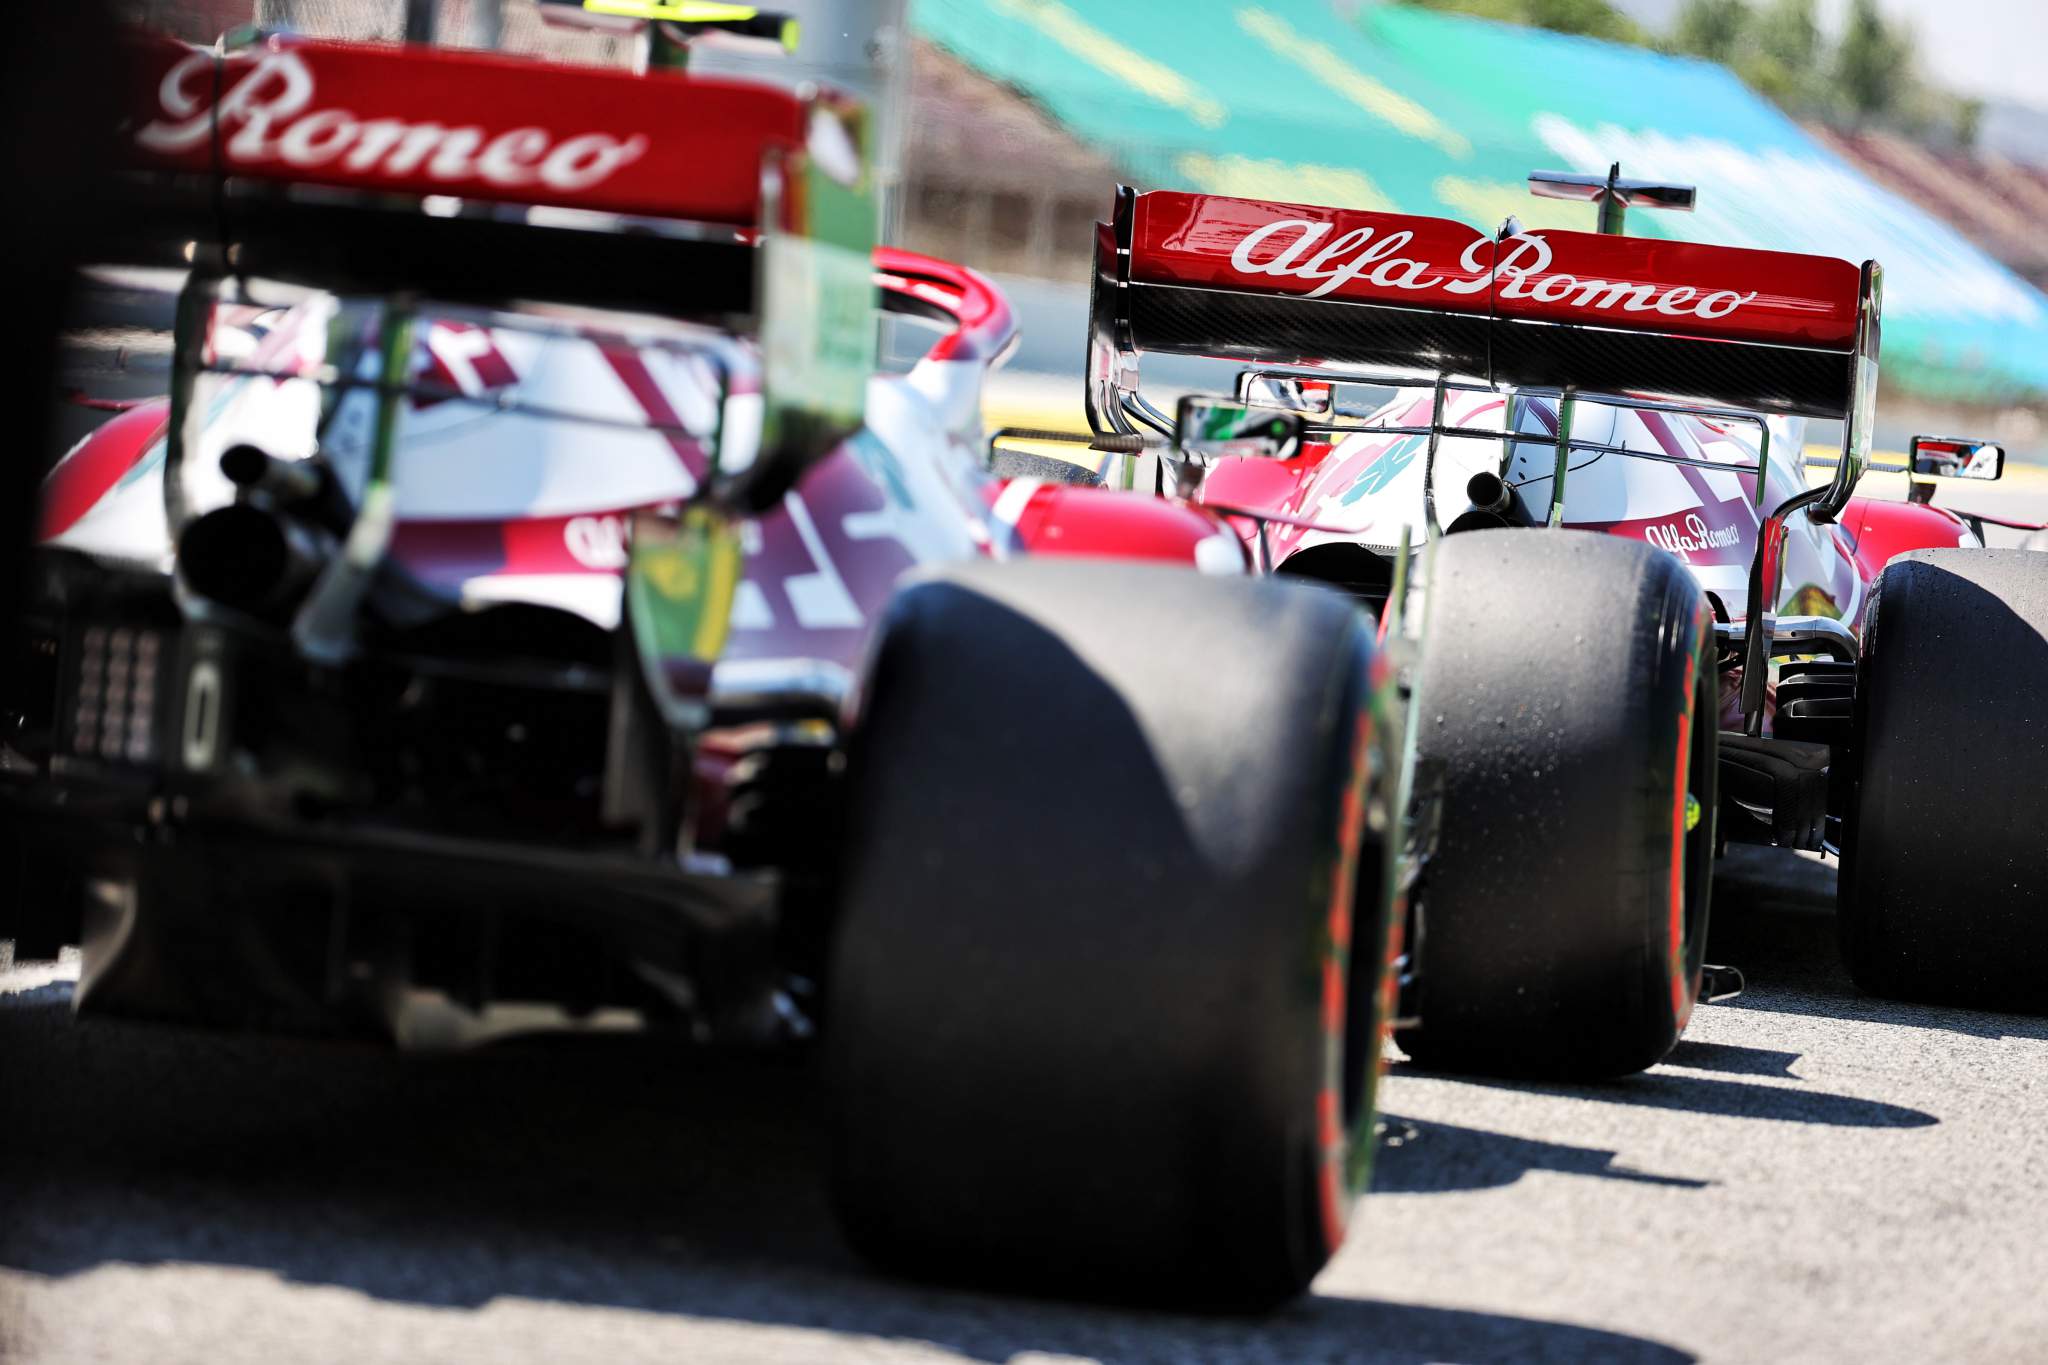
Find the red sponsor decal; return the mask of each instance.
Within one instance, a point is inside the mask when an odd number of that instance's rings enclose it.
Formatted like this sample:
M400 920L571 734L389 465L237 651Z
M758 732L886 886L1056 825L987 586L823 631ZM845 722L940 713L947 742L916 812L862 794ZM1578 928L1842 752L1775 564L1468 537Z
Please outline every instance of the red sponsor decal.
M477 577L500 574L620 573L627 562L626 521L631 508L559 517L465 520L402 520L395 529L392 556L427 581L453 585Z
M1744 537L1743 528L1735 525L1711 526L1699 512L1688 513L1643 525L1640 532L1645 541L1687 559L1698 554L1718 559L1726 557L1712 553L1731 548L1741 549Z
M1840 259L1642 238L1559 231L1520 232L1500 240L1451 220L1157 190L1138 198L1131 275L1139 283L1193 285L1382 304L1483 317L1556 322L1848 350L1854 342L1860 276L1856 267Z
M139 40L144 95L133 113L132 145L145 163L185 171L227 173L372 190L561 205L757 225L762 158L771 147L797 151L806 145L810 111L797 96L762 85L709 78L669 81L442 49L378 47L278 39L224 56L159 39Z

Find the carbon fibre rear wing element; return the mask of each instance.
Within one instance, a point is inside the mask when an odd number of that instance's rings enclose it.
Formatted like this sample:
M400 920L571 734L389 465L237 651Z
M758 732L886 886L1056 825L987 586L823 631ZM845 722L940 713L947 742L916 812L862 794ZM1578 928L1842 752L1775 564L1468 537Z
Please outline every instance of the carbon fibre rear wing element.
M1129 433L1133 419L1157 427L1160 415L1138 394L1138 357L1149 351L1285 364L1415 371L1420 385L1445 374L1471 377L1489 385L1570 394L1630 394L1844 420L1844 451L1834 482L1809 510L1819 520L1840 512L1864 467L1876 390L1882 269L1827 257L1508 225L1492 236L1450 220L1166 191L1139 194L1119 186L1111 222L1098 225L1086 402L1097 433Z

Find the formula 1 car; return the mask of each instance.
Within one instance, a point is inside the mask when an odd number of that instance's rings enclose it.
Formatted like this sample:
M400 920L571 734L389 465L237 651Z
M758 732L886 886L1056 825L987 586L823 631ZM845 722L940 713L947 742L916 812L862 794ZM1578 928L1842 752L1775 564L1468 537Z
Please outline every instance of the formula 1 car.
M1538 172L1537 192L1600 201L1604 232L1525 231L1512 219L1495 235L1443 220L1166 191L1118 191L1110 223L1098 225L1086 402L1097 448L1124 453L1163 444L1152 471L1157 492L1231 517L1264 568L1345 588L1374 609L1412 692L1417 769L1406 841L1417 869L1399 1041L1414 1058L1445 1069L1607 1075L1652 1064L1674 1044L1694 1002L1740 985L1702 960L1716 842L1730 838L1840 854L1840 941L1855 981L1881 995L2048 1011L2048 841L2038 797L2048 784L2048 556L1985 548L1967 519L1926 504L1924 476L1997 478L2004 456L1994 443L1917 438L1911 453L1916 495L1904 504L1859 497L1876 393L1882 272L1876 264L1620 236L1627 205L1691 206L1692 189L1620 179L1618 166L1603 178ZM1190 398L1171 416L1139 392L1139 357L1147 350L1252 362L1229 400ZM1845 423L1831 480L1809 489L1801 449L1805 418Z
M133 211L111 211L107 259L151 260L167 238L191 269L178 302L171 393L107 422L48 480L34 612L6 681L5 828L17 877L0 934L31 950L82 939L79 1011L291 1032L465 1041L550 1009L561 1022L633 1020L702 1043L760 1047L819 1035L833 1086L837 1202L853 1242L890 1266L1088 1294L1259 1306L1300 1292L1335 1249L1366 1173L1397 896L1381 836L1398 804L1400 723L1363 614L1341 593L1250 576L1240 537L1216 513L1122 492L1002 485L981 469L980 384L1015 338L1004 298L972 270L873 245L864 111L838 96L657 71L645 77L425 49L270 38L216 52L138 38ZM941 333L908 374L874 375L876 306Z

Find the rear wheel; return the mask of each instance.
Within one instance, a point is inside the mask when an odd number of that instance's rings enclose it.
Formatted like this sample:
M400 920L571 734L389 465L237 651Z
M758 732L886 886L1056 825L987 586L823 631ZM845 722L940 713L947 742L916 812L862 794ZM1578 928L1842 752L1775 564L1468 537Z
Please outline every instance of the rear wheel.
M1600 1078L1640 1070L1669 1052L1688 1019L1699 984L1711 881L1718 707L1708 603L1689 573L1667 552L1609 535L1519 530L1475 531L1445 538L1436 550L1417 702L1419 790L1439 796L1439 835L1422 894L1419 1026L1398 1036L1402 1048L1424 1066L1497 1074Z
M1838 887L1840 940L1850 973L1860 987L1875 994L1980 1007L2048 1013L2048 872L2042 799L2048 792L2048 556L2025 550L1920 550L1893 560L1883 571L1867 609L1849 760L1853 784Z
M1379 705L1366 619L1334 592L1268 581L1221 582L1163 566L1046 561L968 566L903 589L884 624L852 757L849 850L826 1024L837 1119L835 1194L851 1240L874 1259L914 1273L1109 1298L1262 1307L1300 1293L1336 1248L1368 1163L1391 914L1380 839L1397 742Z

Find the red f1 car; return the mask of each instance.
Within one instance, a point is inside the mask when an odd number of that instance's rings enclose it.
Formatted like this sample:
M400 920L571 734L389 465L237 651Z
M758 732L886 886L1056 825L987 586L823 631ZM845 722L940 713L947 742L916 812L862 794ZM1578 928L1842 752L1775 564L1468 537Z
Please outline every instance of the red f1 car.
M1098 448L1125 452L1162 443L1156 489L1233 521L1264 568L1345 588L1377 610L1412 697L1416 803L1408 817L1413 959L1399 1038L1416 1059L1446 1067L1518 1073L1613 1073L1649 1065L1670 1049L1695 1002L1740 981L1702 962L1718 811L1720 836L1840 854L1840 940L1854 979L1873 993L2015 1010L2048 1011L2048 827L2048 554L1984 548L1972 522L1940 507L1859 498L1876 394L1881 288L1878 264L1619 236L1627 204L1691 206L1692 189L1621 180L1539 172L1537 192L1601 201L1603 233L1473 229L1450 221L1197 194L1119 190L1111 221L1098 227L1087 401ZM1139 393L1139 356L1148 350L1246 361L1233 402L1190 398L1170 417ZM1919 438L1912 473L1996 479L2004 454L1995 444ZM1832 481L1808 488L1801 439L1807 417L1844 422Z
M218 52L138 40L133 211L110 212L105 259L185 260L170 395L109 421L48 480L35 611L6 681L5 830L19 877L0 932L30 951L83 938L79 1010L216 1025L425 1039L487 1035L511 1003L577 1020L632 1016L700 1042L763 1045L819 1033L833 1082L838 1203L853 1241L890 1265L1096 1294L1262 1305L1299 1292L1335 1249L1365 1175L1397 898L1380 834L1394 819L1401 725L1363 613L1328 589L1249 576L1240 539L1220 514L1123 492L1005 487L983 471L979 387L1013 339L1008 305L973 271L872 245L863 111L839 98L657 71L644 79L461 53L270 39ZM939 332L908 374L875 375L875 308Z

